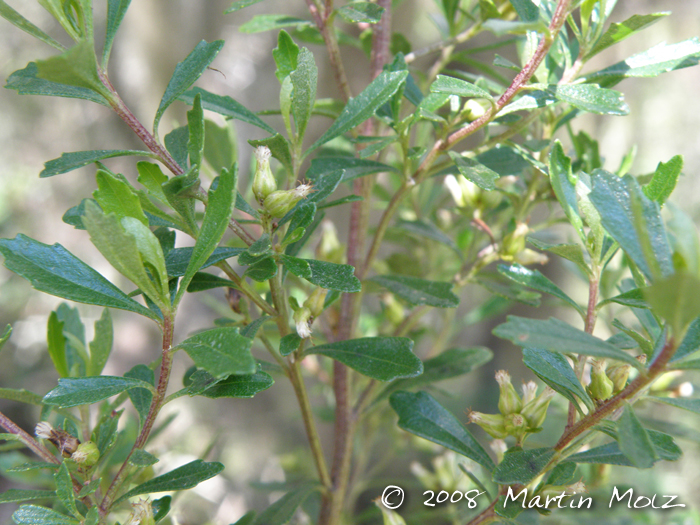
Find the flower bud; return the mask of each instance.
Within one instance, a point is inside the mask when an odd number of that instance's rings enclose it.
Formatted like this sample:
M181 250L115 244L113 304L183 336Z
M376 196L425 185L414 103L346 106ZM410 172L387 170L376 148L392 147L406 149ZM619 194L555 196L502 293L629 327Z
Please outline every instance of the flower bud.
M540 394L525 405L521 411L521 414L526 418L529 428L534 430L541 427L544 422L548 408L555 391L549 387L546 387Z
M504 416L504 428L508 434L520 439L524 436L528 429L528 424L526 419L523 415L516 413L512 413Z
M606 370L606 375L612 380L613 384L613 393L616 394L623 390L626 386L631 368L631 366L626 364L624 365L617 365L610 368Z
M141 500L141 499L132 505L132 512L125 525L155 525L152 507L149 500Z
M294 312L293 316L296 326L296 331L300 338L304 339L309 338L312 332L311 329L311 311L306 307L302 307Z
M77 449L80 444L80 440L63 430L54 429L51 424L45 421L36 424L35 435L40 438L49 440L62 454L65 457L70 457Z
M70 458L81 466L90 467L96 464L100 457L99 449L95 443L91 441L87 441L87 442L80 444Z
M256 168L252 188L254 194L259 203L262 204L267 196L278 188L273 174L270 167L270 161L271 151L265 146L260 146L255 150L256 162Z
M522 388L523 393L522 398L522 403L524 407L526 405L536 397L537 386L534 381L530 381L527 383L523 383Z
M500 394L498 404L499 411L505 416L514 413L519 412L522 407L522 401L512 385L510 375L504 370L500 370L496 372L495 378L499 385Z
M444 184L452 196L457 206L461 208L476 207L481 191L478 186L461 175L457 177L453 175L447 175L444 180Z
M524 223L518 223L514 231L505 236L503 240L503 244L501 256L505 259L511 259L516 256L525 249L526 236L529 231L528 226Z
M328 290L326 289L317 287L306 300L303 304L304 307L308 308L311 313L312 318L318 317L322 313L324 308L325 300Z
M613 381L605 374L606 362L603 360L595 360L592 362L591 375L591 381L588 387L588 392L595 401L603 401L611 397L614 389Z
M263 207L272 217L281 218L294 208L295 205L313 191L313 184L302 184L292 190L280 190L269 193L265 198L263 202Z
M506 431L504 417L500 414L486 414L474 411L470 411L468 415L470 422L478 425L486 432L493 437L499 439L505 438L508 434Z
M474 99L468 99L465 103L462 110L461 116L471 122L483 116L486 112L485 108L478 101Z

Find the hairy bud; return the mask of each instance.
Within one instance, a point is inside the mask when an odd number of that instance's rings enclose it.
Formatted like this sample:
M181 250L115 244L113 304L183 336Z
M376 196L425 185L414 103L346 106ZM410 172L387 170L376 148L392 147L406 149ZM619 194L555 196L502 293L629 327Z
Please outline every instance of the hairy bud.
M259 203L262 204L267 196L278 188L273 174L270 167L270 161L271 151L265 146L260 146L255 150L256 162L256 168L252 188L254 194Z

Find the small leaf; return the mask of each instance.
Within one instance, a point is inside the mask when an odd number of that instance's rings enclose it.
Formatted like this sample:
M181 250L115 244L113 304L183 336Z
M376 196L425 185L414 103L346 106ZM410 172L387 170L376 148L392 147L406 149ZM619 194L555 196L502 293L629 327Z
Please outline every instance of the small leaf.
M268 132L273 134L277 133L275 129L270 126L263 121L254 113L232 98L227 96L222 96L211 93L199 87L196 87L187 91L177 98L188 104L192 105L197 94L201 95L202 107L206 110L212 111L230 118L251 124Z
M215 462L207 463L201 460L195 460L183 466L152 479L138 486L119 497L114 503L116 504L134 496L153 493L169 491L178 491L192 488L200 483L217 475L225 468L221 463Z
M678 337L685 333L688 325L700 315L700 279L686 272L677 272L670 276L659 280L643 291L645 298L655 313L665 319L673 329L673 333Z
M586 275L588 275L590 271L583 254L583 249L581 245L577 244L559 244L553 245L528 236L527 241L536 248L542 250L546 250L572 262Z
M243 33L256 33L293 26L308 26L313 25L311 21L280 14L273 14L269 15L257 15L247 22L239 27L239 31Z
M376 4L369 2L352 2L337 9L337 13L345 20L350 23L363 23L374 24L380 21L384 11L384 8Z
M103 400L133 388L145 388L153 392L156 391L152 385L142 380L124 377L106 376L94 376L96 377L73 378L63 378L58 380L58 386L49 392L43 399L44 404L60 406L66 408L95 403Z
M153 397L152 391L145 388L133 388L128 391L129 397L139 416L141 427L145 424L146 418L149 412ZM123 375L125 377L137 379L153 385L155 384L155 378L153 370L144 364L140 364L135 366Z
M63 332L64 323L59 320L55 312L51 312L48 322L47 333L47 342L48 352L56 370L61 377L67 377L70 375L66 357L66 339Z
M272 319L268 316L264 315L259 317L242 328L240 332L242 336L247 338L254 339L258 331L263 324Z
M541 348L552 352L569 353L575 353L613 359L631 364L637 368L642 368L641 362L610 344L598 338L557 319L542 320L528 319L509 315L506 322L496 327L493 331L494 335L503 338L508 339L516 345L528 348Z
M565 397L577 407L579 406L575 396L577 396L590 409L594 408L594 404L581 384L571 366L564 356L558 353L532 348L523 348L523 363L529 368L545 383Z
M429 90L433 93L440 93L468 98L484 98L490 100L492 99L491 95L486 91L479 87L463 80L438 74L435 81L431 85Z
M227 14L232 13L260 2L261 0L237 0L223 13Z
M515 301L535 307L539 306L541 296L539 293L527 290L526 288L506 279L499 274L495 274L488 272L482 272L476 280L477 284L482 286L491 293L511 301Z
M249 277L258 282L263 282L267 281L276 275L279 268L272 257L266 257L250 265L243 274L244 277Z
M132 150L93 150L86 151L63 153L60 158L46 162L44 170L40 174L40 178L49 177L69 172L96 162L109 158L124 156L152 156L151 152Z
M256 140L249 140L248 143L252 146L256 148L260 146L265 146L269 148L273 157L280 161L285 168L289 173L293 173L292 159L292 155L289 141L282 136L281 134L274 132L275 134L264 139Z
M178 277L184 275L191 259L194 249L193 247L188 247L184 248L176 248L170 251L166 258L166 267L168 275L172 277ZM218 247L212 253L200 267L200 270L207 268L229 258L236 257L246 250L240 248Z
M499 177L498 173L490 169L477 161L461 155L453 151L448 152L451 159L455 162L460 174L480 188L487 191L496 189L495 182Z
M21 502L38 499L49 499L55 497L55 491L45 490L32 490L8 489L0 495L0 503L10 503ZM17 469L8 469L8 473L10 471L17 472ZM54 467L58 465L50 464ZM0 9L1 11L1 4Z
M72 479L65 462L62 462L58 470L54 475L54 479L56 486L56 493L59 500L62 504L71 514L77 518L83 518L77 509L75 499L75 494L73 490Z
M97 71L97 65L93 46L89 39L85 39L59 55L55 55L43 60L36 60L37 71L36 76L41 79L51 82L89 90L109 100L112 95L102 82Z
M459 303L459 299L456 295L452 293L453 284L448 282L442 282L430 281L414 277L397 275L384 275L372 277L370 280L389 290L414 306L423 304L436 307L447 308L452 308L457 307Z
M12 333L12 329L11 325L8 324L0 335L0 350L1 350L10 338L10 337Z
M166 517L170 510L172 498L171 496L165 496L156 500L152 500L151 505L154 520L157 524Z
M285 357L289 355L298 349L303 339L295 333L291 333L281 338L280 341L279 351L281 355Z
M634 15L620 23L612 23L590 51L586 54L585 61L609 47L649 27L661 19L669 15L671 12L661 12L645 15Z
M202 166L204 150L205 131L204 126L204 116L201 101L201 95L196 95L193 102L192 109L187 112L188 128L188 138L187 149L190 166L197 166L200 171Z
M240 375L251 374L255 372L256 364L250 353L252 339L247 338L240 335L237 328L223 327L208 330L197 334L181 342L176 346L185 350L197 366L204 369L216 378L225 377L233 374Z
M196 272L187 288L187 293L194 293L208 290L220 287L238 288L238 285L233 281L205 272Z
M700 350L700 317L698 317L688 327L683 338L670 362L672 363L694 354L698 350Z
M421 237L426 237L443 244L449 247L461 256L461 252L453 240L451 239L436 226L434 224L418 220L414 221L398 220L395 227Z
M107 25L106 29L105 42L103 50L102 63L103 69L106 70L114 39L128 8L130 4L131 0L108 0Z
M245 375L232 375L197 394L205 397L214 399L223 398L251 398L256 394L269 388L274 384L273 378L264 371L258 371L253 374Z
M120 219L127 217L137 218L141 223L148 227L148 220L145 216L138 197L133 189L123 176L116 176L104 170L98 170L96 174L96 179L98 188L93 194L93 196L105 214L113 213Z
M12 516L15 524L20 525L79 525L80 522L70 517L48 508L32 505L22 505Z
M677 154L666 163L659 163L651 180L643 189L645 195L650 199L657 202L662 206L674 189L683 168L683 157Z
M288 33L284 30L280 30L278 37L278 46L273 49L272 53L277 67L275 73L280 83L295 70L297 69L297 60L299 52L299 48Z
M423 370L422 362L412 353L413 343L410 339L401 337L368 337L329 343L313 347L307 350L306 353L323 355L340 362L369 377L382 381L390 381L397 378L419 376Z
M565 154L560 141L556 140L552 149L549 159L549 169L550 181L555 194L567 217L572 226L576 229L582 241L586 241L587 237L583 229L583 222L578 207L578 203L575 185L575 181L572 174L571 159Z
M156 320L156 315L140 304L134 301L93 269L78 259L59 244L51 246L46 245L20 234L14 239L0 239L0 252L5 256L5 267L27 279L37 290L70 300L83 303L122 309L137 313Z
M396 392L390 396L391 407L399 417L398 426L411 433L445 447L475 461L489 470L494 468L493 461L475 438L455 416L447 410L431 396L425 392L412 393L406 392Z
M313 482L308 482L293 490L284 495L254 519L251 525L283 525L289 522L292 518L297 508L313 493L321 489L320 484Z
M596 114L607 115L617 115L621 116L629 114L629 107L624 101L622 93L612 90L600 87L594 84L562 84L564 85L550 86L549 88L554 94L556 98L584 111Z
M202 40L188 56L182 62L178 63L165 91L158 108L155 116L153 128L157 132L159 123L165 110L197 80L214 59L224 45L224 41L220 40L209 43Z
M334 138L352 129L369 118L384 104L392 97L405 81L408 74L407 70L394 72L384 71L371 82L359 95L348 102L340 116L331 126L307 151L305 155Z
M322 288L350 293L359 292L361 289L361 283L354 274L354 268L349 265L333 263L309 259L301 259L282 254L281 261L290 272Z
M636 468L651 468L655 462L656 456L653 445L649 436L632 409L629 404L625 404L624 410L621 417L617 422L618 442L621 451L630 461Z
M4 18L17 27L30 35L55 48L61 51L65 51L65 47L55 40L16 11L2 0L0 0L0 17Z
M596 447L586 451L575 454L567 459L579 463L588 463L609 464L623 466L633 466L629 459L623 455L617 442L613 442L606 445ZM646 432L654 448L654 453L657 458L662 460L673 461L677 460L682 456L682 451L676 444L671 436L654 430L647 430Z
M498 268L499 273L519 284L532 288L540 292L549 294L562 300L574 307L580 314L584 315L583 308L567 295L550 280L537 270L533 270L516 263L509 266L501 264Z
M104 309L100 319L95 322L94 329L94 339L89 343L90 355L90 360L87 372L87 375L92 376L100 375L107 361L112 349L113 341L113 327L111 315L108 309Z
M552 447L541 448L528 450L515 449L506 453L503 459L493 472L493 482L500 484L512 484L517 483L526 485L538 476L554 455L555 451Z
M356 178L370 174L393 171L398 171L392 166L368 159L359 159L352 157L320 157L312 160L311 165L305 174L308 179L315 180L321 175L330 172L338 170L344 170L342 182L352 181Z
M129 463L139 468L143 468L155 464L160 460L157 457L143 449L135 449L129 458Z
M290 240L295 237L297 241L302 236L308 226L313 223L317 208L315 203L307 200L304 200L295 208L288 228L282 242L283 246L284 245L294 241Z
M318 74L318 70L315 63L313 55L307 48L302 48L297 57L297 67L290 75L293 88L292 103L292 110L297 133L299 140L303 139L309 119L310 119L316 97Z
M540 15L540 11L537 5L531 0L509 0L513 6L520 19L524 22L532 22L537 21Z

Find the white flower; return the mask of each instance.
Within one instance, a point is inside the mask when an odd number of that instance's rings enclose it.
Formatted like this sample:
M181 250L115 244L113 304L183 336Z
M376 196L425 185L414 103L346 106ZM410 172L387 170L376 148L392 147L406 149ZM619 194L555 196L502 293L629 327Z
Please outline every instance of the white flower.
M35 435L40 438L46 439L50 439L52 437L54 430L52 426L49 422L43 421L37 424L35 428Z

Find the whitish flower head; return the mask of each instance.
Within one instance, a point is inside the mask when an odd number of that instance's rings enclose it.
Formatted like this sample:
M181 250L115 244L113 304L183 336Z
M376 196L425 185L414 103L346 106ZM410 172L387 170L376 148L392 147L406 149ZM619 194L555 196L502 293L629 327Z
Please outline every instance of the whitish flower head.
M506 442L502 439L495 439L490 442L490 447L498 457L502 456L506 452L508 448Z
M528 382L523 384L522 387L523 394L522 397L523 405L525 405L536 397L537 384L533 381Z
M312 333L312 331L307 321L296 322L296 331L300 338L304 339L310 337Z
M511 378L508 372L504 370L498 370L495 375L495 378L499 385L505 385L510 383L511 382Z
M35 435L40 438L47 439L51 439L54 430L52 426L49 422L43 421L37 424L35 428Z
M572 495L574 494L587 493L587 489L583 481L578 481L578 482L569 486L567 490L567 494Z
M260 146L256 148L255 153L256 159L258 163L262 163L269 160L271 156L271 152L269 148L265 146Z
M309 183L305 183L298 186L293 190L294 196L300 199L304 198L308 195L313 191L313 184Z

